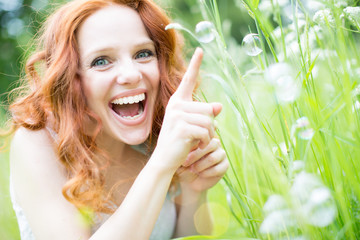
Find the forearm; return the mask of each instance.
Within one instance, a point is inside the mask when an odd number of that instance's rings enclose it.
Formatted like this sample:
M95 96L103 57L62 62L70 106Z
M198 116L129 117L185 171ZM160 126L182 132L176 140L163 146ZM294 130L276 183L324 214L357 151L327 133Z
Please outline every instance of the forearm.
M157 219L165 199L173 175L170 171L166 171L162 168L148 163L140 173L128 193L121 205L116 211L102 226L92 237L91 239L137 239L141 240L149 238Z
M178 219L177 223L176 230L174 237L180 237L199 234L206 235L210 235L212 231L212 219L207 200L207 191L199 192L193 191L190 189L183 188L181 195L177 198L178 212Z

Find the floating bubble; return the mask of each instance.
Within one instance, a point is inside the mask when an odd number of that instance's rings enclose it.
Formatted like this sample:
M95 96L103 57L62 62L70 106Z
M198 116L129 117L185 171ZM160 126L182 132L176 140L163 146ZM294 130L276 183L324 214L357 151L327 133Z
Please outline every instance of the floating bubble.
M290 227L296 226L296 221L294 216L291 210L287 209L283 209L285 210L281 210L275 211L271 213L265 218L260 227L259 232L263 234L279 234L279 233L287 231Z
M308 224L319 227L323 227L327 226L333 222L337 215L337 210L335 202L333 198L329 189L324 186L316 176L308 173L303 172L296 176L292 187L291 188L290 193L293 198L293 202L298 206L297 212L306 220Z
M277 63L269 66L265 71L265 77L267 81L273 85L276 95L278 99L281 103L289 103L294 101L299 96L300 92L300 87L297 82L296 84L294 71L290 65L286 63Z
M209 43L215 39L215 35L214 32L215 31L214 26L211 22L207 21L200 21L196 26L195 30L196 36L199 42L205 43Z
M313 190L310 195L309 202L304 206L305 211L304 212L308 223L314 226L320 227L324 227L329 225L333 222L337 215L337 210L335 202L329 190L325 187L321 187Z
M296 120L296 127L299 128L306 127L310 124L308 118L306 117L302 117Z
M295 178L292 186L290 190L290 195L301 205L303 205L307 203L310 197L312 190L323 186L323 185L318 178L314 175L309 173L304 172L300 172Z
M270 65L265 71L265 77L267 81L274 85L276 84L278 79L283 76L291 76L292 74L292 69L290 65L286 63L277 63Z
M296 121L292 128L291 135L294 136L296 132L298 136L301 139L305 140L309 140L313 137L314 133L314 130L311 128L309 128L310 123L307 117L302 117L297 120Z
M293 77L291 76L282 76L284 77L280 77L277 82L277 89L276 93L278 98L280 102L292 102L298 97L299 93L299 88L297 84L295 82Z
M285 200L281 195L275 194L273 195L271 195L266 202L263 207L263 209L266 214L270 214L270 213L278 210L282 210L288 208L287 202Z
M293 174L298 174L303 171L304 171L305 167L305 165L304 161L300 160L296 160L292 162L290 166L290 172Z
M260 54L263 50L260 48L261 44L258 34L250 33L243 38L243 42L242 43L245 48L246 54L250 56L256 56Z
M314 133L314 130L311 128L307 129L304 130L300 131L299 132L298 134L299 138L300 138L304 140L309 140L313 137Z

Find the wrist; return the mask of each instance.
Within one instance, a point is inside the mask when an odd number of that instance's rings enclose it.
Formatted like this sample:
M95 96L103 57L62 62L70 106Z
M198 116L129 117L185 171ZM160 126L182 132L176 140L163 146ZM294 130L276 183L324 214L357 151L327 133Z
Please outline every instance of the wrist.
M166 156L166 154L158 151L156 148L148 161L148 162L146 165L147 167L152 169L157 173L161 175L168 175L172 177L175 173L177 169L177 168L168 163L167 159L163 156Z
M201 204L207 201L207 190L202 191L198 191L194 190L190 187L186 186L186 184L180 184L181 192L181 199L182 205L197 204Z

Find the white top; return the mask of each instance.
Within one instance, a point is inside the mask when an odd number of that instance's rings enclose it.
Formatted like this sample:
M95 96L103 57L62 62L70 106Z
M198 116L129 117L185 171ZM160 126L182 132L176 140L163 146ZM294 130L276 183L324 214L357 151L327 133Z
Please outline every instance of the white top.
M174 202L170 198L169 193L165 200L162 208L158 218L151 235L149 240L168 240L172 238L174 231L176 223L176 210ZM21 240L34 240L36 239L33 234L24 212L20 205L16 202L14 192L11 181L11 176L10 179L10 195L14 210L16 214L20 232ZM102 218L95 218L94 223L91 230L93 234L110 216L110 214L102 214Z

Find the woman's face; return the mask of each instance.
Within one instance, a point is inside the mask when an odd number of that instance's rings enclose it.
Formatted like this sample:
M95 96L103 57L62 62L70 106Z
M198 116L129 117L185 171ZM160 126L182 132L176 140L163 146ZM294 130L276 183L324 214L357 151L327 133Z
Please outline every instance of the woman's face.
M131 145L140 144L147 139L151 130L155 102L158 93L160 73L154 43L149 37L138 13L129 7L117 5L112 5L96 12L86 19L79 28L77 36L80 58L80 68L79 72L88 107L101 118L103 130L100 136L103 140L111 142L118 141Z

